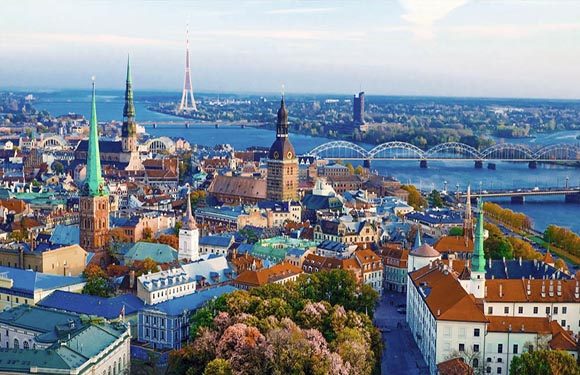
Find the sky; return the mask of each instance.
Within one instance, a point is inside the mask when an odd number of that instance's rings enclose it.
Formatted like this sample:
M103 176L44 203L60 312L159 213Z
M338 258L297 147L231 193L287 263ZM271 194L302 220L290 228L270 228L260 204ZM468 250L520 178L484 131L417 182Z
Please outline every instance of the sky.
M0 7L0 89L53 89L89 87L91 76L96 76L98 87L123 89L127 54L131 56L134 90L156 89L180 92L183 84L186 29L188 24L193 85L196 92L279 92L283 83L287 93L333 93L352 94L362 89L369 95L423 95L448 96L580 98L580 1L574 0L302 0L195 0L191 1L133 0L88 1L80 0L2 0Z

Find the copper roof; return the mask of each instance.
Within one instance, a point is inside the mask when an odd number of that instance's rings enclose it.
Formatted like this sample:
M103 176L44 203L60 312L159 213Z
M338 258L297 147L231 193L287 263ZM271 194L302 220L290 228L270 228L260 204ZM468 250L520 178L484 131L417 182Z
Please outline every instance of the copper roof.
M441 254L431 246L425 243L418 247L418 248L411 251L410 255L414 256L423 257L439 257Z

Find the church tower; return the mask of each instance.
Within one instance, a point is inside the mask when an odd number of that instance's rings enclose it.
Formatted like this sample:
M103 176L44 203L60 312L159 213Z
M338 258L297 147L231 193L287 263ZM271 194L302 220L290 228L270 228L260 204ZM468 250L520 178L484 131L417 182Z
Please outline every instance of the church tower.
M298 185L298 162L294 148L289 140L288 112L285 106L284 96L282 98L280 108L278 109L277 116L276 140L272 145L269 151L267 166L267 196L268 200L281 201L298 200L298 195L297 191Z
M470 185L468 185L467 192L465 209L463 227L463 235L466 243L474 239L473 228L472 208L471 203L471 194Z
M122 137L122 150L125 155L124 159L128 164L125 170L132 171L145 170L139 156L137 137L137 125L135 119L136 113L133 98L132 82L129 57L127 63L126 85L125 96L125 101L123 113L123 123L121 133Z
M79 241L81 247L88 251L97 253L106 252L108 244L109 232L109 192L101 173L101 165L99 147L97 115L96 110L95 84L93 80L92 95L92 112L90 121L90 125L86 169L86 178L81 189L79 219L80 237Z
M485 276L486 272L485 267L484 244L484 227L483 206L483 202L481 198L478 199L478 208L477 213L478 215L475 233L474 249L471 261L471 293L477 298L484 298L485 292Z
M182 220L182 225L179 231L179 242L178 257L179 259L194 260L199 258L199 231L192 213L190 194L188 190L187 197L187 204L186 213Z
M125 101L123 113L122 138L122 146L123 152L133 152L137 151L137 129L135 119L136 114L133 99L132 81L131 77L130 62L128 57L127 63L126 84L125 97Z

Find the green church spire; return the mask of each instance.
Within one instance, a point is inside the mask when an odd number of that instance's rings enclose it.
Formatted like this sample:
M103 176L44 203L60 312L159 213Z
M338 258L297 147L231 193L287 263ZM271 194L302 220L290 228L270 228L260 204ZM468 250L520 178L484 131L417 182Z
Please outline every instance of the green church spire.
M89 196L100 196L108 194L101 172L101 165L99 147L98 130L98 126L96 108L96 103L95 84L93 78L92 91L92 111L90 121L90 125L88 145L87 163L86 170L86 176L84 189L84 193Z
M125 102L123 114L126 119L133 120L136 114L133 99L132 81L131 74L130 63L130 59L128 55L127 66L126 81Z
M480 272L485 273L484 241L484 229L483 206L483 201L480 197L478 200L478 215L475 233L474 249L472 259L472 272Z

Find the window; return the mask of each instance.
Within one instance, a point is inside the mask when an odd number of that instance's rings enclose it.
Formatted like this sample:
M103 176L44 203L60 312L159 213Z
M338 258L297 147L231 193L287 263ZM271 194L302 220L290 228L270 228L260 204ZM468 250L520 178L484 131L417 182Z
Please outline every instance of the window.
M493 314L493 308L494 307L490 306L488 308L488 313L489 315Z
M14 341L14 347L15 349L19 349L19 343L18 339L15 338Z
M513 347L513 354L518 354L518 344L514 344Z
M567 308L568 307L564 306L562 308L562 314L566 314L567 312Z
M488 363L492 362L492 358L491 357L487 357L487 361Z
M561 320L561 325L564 329L566 326L566 320Z
M504 312L505 314L509 314L509 306L505 306L507 307L504 307Z
M25 349L29 349L29 345L27 341L24 341L23 344L23 348Z
M498 364L499 363L502 363L503 361L503 360L501 357L497 359Z
M491 367L488 366L486 369L486 373L491 373Z
M473 363L473 367L476 368L478 368L479 364L479 362L478 358L474 358L472 362Z
M519 306L518 308L518 312L519 314L523 314L523 306Z
M553 308L553 312L554 316L556 314L558 314L558 307L557 306Z
M461 343L460 345L459 343L459 350L460 352L464 352L465 350L465 345Z
M497 374L501 374L502 373L502 369L503 368L499 367L497 369Z
M474 352L479 352L479 346L478 344L474 344L473 349Z
M548 307L550 306L546 307L546 314L549 315L550 313L550 307Z
M480 335L480 330L481 329L478 328L474 329L474 335L475 337L479 337Z
M498 353L503 353L503 344L498 344Z
M538 307L536 306L534 307L533 308L533 312L534 314L538 314Z

